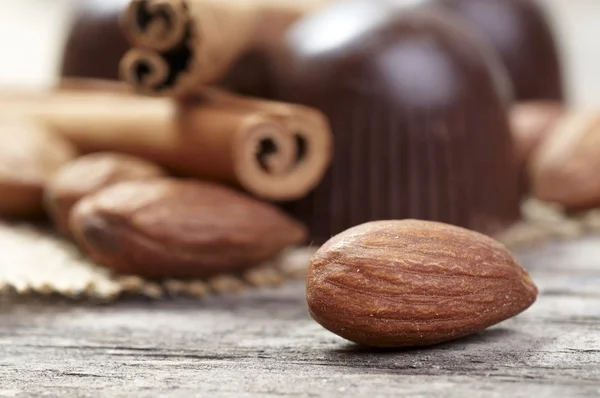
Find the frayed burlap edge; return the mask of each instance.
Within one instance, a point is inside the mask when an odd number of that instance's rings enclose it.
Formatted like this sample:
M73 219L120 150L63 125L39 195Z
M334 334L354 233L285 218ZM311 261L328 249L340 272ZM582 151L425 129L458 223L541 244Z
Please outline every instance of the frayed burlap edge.
M310 259L316 248L302 248L288 249L268 263L239 275L224 275L205 280L167 280L159 283L132 276L118 276L103 268L99 267L83 256L73 244L48 229L28 224L0 223L0 297L7 299L26 296L56 296L79 300L109 302L124 296L131 295L156 299L178 296L200 298L210 294L228 294L242 291L246 289L277 286L289 280L305 278ZM574 239L580 236L600 233L600 208L575 215L568 215L559 207L533 200L526 200L523 205L523 219L495 237L512 250L539 245L550 241Z
M310 259L316 248L296 248L286 250L270 262L241 274L219 276L204 280L166 280L159 283L145 280L139 277L115 275L108 270L97 266L90 260L82 255L74 244L59 236L49 229L28 224L17 224L0 222L0 297L7 298L32 295L47 296L57 296L74 299L88 299L100 301L111 301L126 295L142 296L157 299L172 296L184 296L198 298L211 294L221 294L239 292L248 288L269 287L277 286L288 280L305 278Z

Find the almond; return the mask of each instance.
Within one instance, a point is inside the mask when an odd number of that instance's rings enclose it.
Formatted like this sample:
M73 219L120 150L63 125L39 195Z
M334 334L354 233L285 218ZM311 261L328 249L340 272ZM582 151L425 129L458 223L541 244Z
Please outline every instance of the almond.
M536 197L544 201L557 203L568 209L580 210L600 205L600 129L600 112L596 110L573 111L566 115L557 123L548 137L535 152L528 165L530 179L533 193Z
M82 198L110 185L123 181L146 179L165 176L166 172L158 166L146 160L123 154L106 152L86 155L72 161L63 166L46 186L45 193L45 204L48 212L58 228L64 233L68 233L68 216L74 204Z
M330 239L314 256L308 273L307 298L310 315L326 329L353 342L367 346L390 347L424 346L444 342L474 333L518 314L528 308L536 299L537 289L526 272L500 243L484 235L461 228L435 222L405 220L371 222L350 229Z
M511 110L509 119L519 161L524 162L537 147L541 144L557 122L566 111L564 105L557 101L540 100L520 102L514 105Z
M286 247L302 243L306 236L306 229L301 224L290 218L274 206L220 185L192 180L179 180L171 178L122 182L85 197L74 206L70 218L70 228L77 242L100 264L119 272L153 278L201 278L223 273L237 272L256 266L273 257Z
M47 130L43 126L24 120L3 120L0 124L0 216L13 218L20 217L37 217L43 215L43 188L47 182L62 165L76 157L76 150L69 142Z

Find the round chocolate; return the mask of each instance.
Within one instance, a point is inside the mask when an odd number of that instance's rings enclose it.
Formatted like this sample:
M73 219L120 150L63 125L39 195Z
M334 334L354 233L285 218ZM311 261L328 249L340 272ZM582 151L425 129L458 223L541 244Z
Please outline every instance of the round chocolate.
M119 18L122 11L130 0L85 0L80 2L75 11L73 23L67 36L67 41L64 48L61 70L61 77L109 79L114 80L118 79L118 66L121 58L130 46L121 31L119 25Z
M322 110L331 122L335 145L333 165L321 185L306 198L286 205L290 212L310 227L313 241L319 243L350 227L374 220L413 218L446 222L490 234L518 218L520 201L517 163L507 118L507 107L511 100L507 74L495 53L483 42L448 15L423 8L390 7L371 0L353 0L335 3L298 23L289 31L282 49L273 57L272 84L276 99L304 104Z
M509 72L515 91L516 100L537 100L541 99L564 100L564 90L560 54L549 18L541 4L533 0L436 0L448 10L457 16L470 28L491 44L500 55Z

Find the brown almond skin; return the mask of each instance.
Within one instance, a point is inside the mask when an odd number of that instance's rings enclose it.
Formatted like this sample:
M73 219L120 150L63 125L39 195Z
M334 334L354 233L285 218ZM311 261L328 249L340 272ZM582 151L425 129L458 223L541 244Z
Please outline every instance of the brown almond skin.
M600 110L578 110L569 112L555 125L548 137L533 154L528 165L529 176L534 196L542 200L559 204L569 210L577 211L597 207L600 203Z
M458 227L430 221L404 220L371 222L354 227L334 237L319 249L312 259L307 282L307 299L310 315L326 329L350 341L366 346L395 348L433 345L472 334L518 314L528 308L536 299L537 289L526 272L500 243L484 235Z
M567 111L565 107L561 102L548 100L535 100L519 102L513 105L509 113L509 120L514 143L515 145L516 156L519 163L522 192L527 195L530 192L531 188L526 165L528 160L535 151L544 141L561 118Z
M146 160L125 154L106 152L86 155L72 161L63 166L47 185L45 191L45 203L46 209L57 227L62 232L68 234L68 218L71 210L75 203L85 196L92 194L103 188L121 181L137 180L162 177L167 175L166 171L157 165Z
M75 158L77 154L73 145L58 135L53 134L44 127L29 121L21 120L1 120L0 125L0 217L13 218L35 218L43 216L43 191L46 184L62 165Z
M98 264L122 273L133 274L149 278L201 278L223 273L237 272L256 266L271 258L286 247L302 243L306 237L306 228L271 205L220 185L192 180L180 180L172 178L161 178L150 180L121 182L84 198L76 204L70 216L70 228L76 240Z
M531 101L519 102L513 105L510 111L509 119L518 157L521 162L525 162L531 154L544 140L554 126L566 112L565 105L557 101Z

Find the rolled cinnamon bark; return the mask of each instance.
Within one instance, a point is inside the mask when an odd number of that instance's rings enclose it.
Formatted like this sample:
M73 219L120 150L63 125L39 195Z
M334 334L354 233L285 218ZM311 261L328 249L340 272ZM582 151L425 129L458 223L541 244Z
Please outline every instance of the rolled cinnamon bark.
M179 174L238 186L256 196L267 200L282 201L303 197L320 182L331 159L331 135L326 119L317 111L305 107L244 99L213 91L192 101L175 103L166 99L141 97L118 91L91 91L73 88L63 89L48 93L4 95L0 100L0 114L4 113L32 118L42 123L69 139L84 153L107 151L120 152L152 160Z
M159 51L166 51L174 48L180 45L187 33L189 22L189 17L187 4L182 0L131 0L123 13L121 20L122 30L132 45L153 49Z
M55 90L64 91L103 92L127 94L135 95L135 91L129 86L118 81L114 80L95 78L89 78L72 77L68 78L63 78L59 80Z
M122 16L121 24L126 36L134 48L124 56L120 65L120 77L142 93L148 95L168 95L183 97L196 94L203 85L213 83L224 76L235 61L248 50L274 45L291 24L329 0L306 0L299 2L288 0L239 0L226 2L221 0L132 0Z

